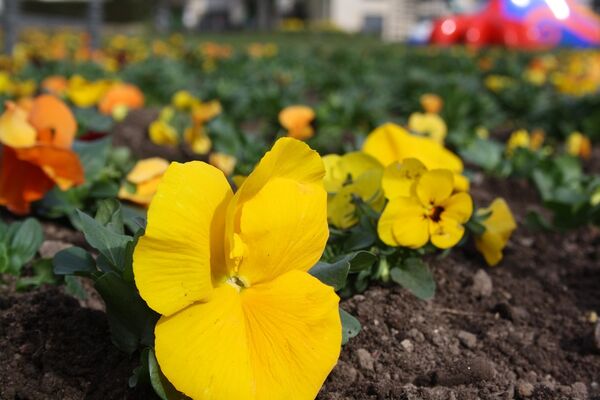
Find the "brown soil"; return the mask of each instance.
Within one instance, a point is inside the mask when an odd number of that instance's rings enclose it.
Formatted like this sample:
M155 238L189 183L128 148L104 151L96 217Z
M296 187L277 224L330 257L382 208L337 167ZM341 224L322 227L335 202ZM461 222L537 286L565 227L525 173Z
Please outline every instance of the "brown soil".
M158 110L154 109L141 109L131 111L127 116L125 120L115 126L113 134L113 146L125 146L130 149L135 158L161 157L173 161L178 161L183 162L199 158L184 143L174 147L160 146L155 144L149 140L148 131L150 125L158 116Z
M342 307L357 316L363 325L363 331L343 349L340 361L327 381L318 398L323 400L360 399L548 399L600 399L600 350L595 346L590 311L600 311L600 230L593 228L582 228L565 235L535 232L520 227L506 250L504 261L496 268L485 267L481 256L469 247L456 250L446 258L429 260L439 285L435 299L428 302L420 301L396 285L375 285L364 293L342 302ZM86 308L54 288L42 288L28 294L0 294L0 399L97 399L154 398L150 393L134 393L127 390L127 381L137 360L119 352L111 345L104 313ZM520 220L538 198L526 182L487 179L471 190L477 204L486 205L497 195L504 195Z

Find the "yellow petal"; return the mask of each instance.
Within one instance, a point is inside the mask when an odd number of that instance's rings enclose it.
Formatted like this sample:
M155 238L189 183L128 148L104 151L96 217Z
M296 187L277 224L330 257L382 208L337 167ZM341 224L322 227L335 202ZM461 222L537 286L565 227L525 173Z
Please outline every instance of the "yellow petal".
M389 201L382 214L378 224L378 234L382 241L391 246L401 246L413 248L420 248L428 242L429 238L429 227L425 212L426 213L419 201L412 197L399 197Z
M225 153L214 152L209 155L209 163L214 166L220 169L227 176L231 175L233 172L237 163L236 157L229 155Z
M441 249L447 249L457 244L462 238L464 234L464 227L454 219L447 219L443 218L438 222L430 221L430 228L431 242L437 247Z
M495 266L501 261L503 257L503 253L502 251L506 244L506 243L500 235L489 232L485 232L484 234L475 238L475 245L478 250L483 256L489 266Z
M489 208L479 210L479 213L485 213L490 212L492 213L483 223L486 229L484 234L475 238L475 243L477 248L484 256L488 264L492 266L497 264L502 258L502 250L506 245L510 237L517 226L508 204L501 197L493 201Z
M196 126L187 128L184 134L184 138L193 151L198 154L205 154L209 152L211 148L212 144L211 140L208 136L203 126Z
M468 192L470 188L470 182L468 178L463 175L455 173L454 176L454 190L460 192Z
M203 103L194 104L192 110L192 115L194 119L197 123L205 123L219 115L222 111L222 107L219 101L215 100L209 102Z
M383 167L374 157L362 152L350 152L341 157L337 155L329 155L322 158L325 165L326 173L324 181L326 190L330 193L335 193L340 190L345 183L356 181L363 174L372 170L383 171Z
M414 113L409 116L408 126L410 130L423 134L428 136L442 145L447 134L447 127L443 119L439 115L431 113Z
M324 186L328 193L335 193L339 191L343 185L345 178L343 175L343 172L339 166L342 157L336 154L332 154L321 157L325 168L325 176L323 180Z
M341 324L338 306L339 299L333 290L305 272L291 271L271 282L244 290L241 294L248 332L249 353L255 377L256 399L274 400L285 399L295 400L314 399L326 378L336 363L339 356L341 345Z
M155 344L157 360L165 376L177 389L193 399L212 400L230 399L243 400L256 400L252 364L250 360L247 331L241 301L241 296L235 288L226 284L215 289L211 300L205 303L197 303L172 316L161 318L155 328Z
M358 221L356 214L356 206L353 200L354 196L358 197L376 211L381 211L385 202L385 198L381 189L381 180L382 174L380 170L374 169L364 173L354 182L345 186L329 199L328 204L328 220L335 226L342 229L346 229L356 224Z
M339 299L332 289L306 273L298 271L290 271L270 283L243 289L240 294L234 287L225 284L215 289L212 299L205 303L197 303L170 317L161 319L156 328L156 354L161 369L178 390L195 399L230 399L243 400L310 399L316 396L326 377L336 363L341 348L341 324L338 308Z
M456 221L461 224L466 223L470 218L472 214L473 210L473 202L470 195L466 193L462 192L453 195L442 203L442 207L444 210L442 214L442 218L450 218Z
M21 148L34 146L36 142L37 133L35 129L31 126L27 120L28 116L24 110L11 103L7 103L6 108L0 119L0 143L15 148Z
M405 129L395 124L387 123L374 130L366 139L363 146L363 151L373 156L385 166L397 161L401 162L407 158L415 158L419 160L429 169L437 169L441 168L450 170L459 173L463 171L463 164L459 157L454 154L432 139L412 135Z
M154 157L152 158L144 159L137 162L133 169L129 172L126 178L129 182L133 183L138 184L156 177L162 175L167 169L169 165L168 161L159 157Z
M121 187L118 193L118 197L121 199L127 200L144 206L148 206L153 198L155 194L162 179L162 176L156 177L136 185L135 189L135 193L132 193L124 186Z
M241 275L253 283L269 280L287 271L295 269L307 270L315 264L322 254L328 237L326 195L322 182L324 167L319 155L302 142L287 137L277 140L272 150L266 154L255 169L238 190L228 211L226 242L227 246L226 253L231 256L230 269L239 269ZM235 240L236 234L239 240Z
M149 134L151 141L155 144L165 146L173 146L177 145L179 141L178 137L177 132L174 128L167 123L161 120L156 121L152 122L149 128Z
M141 295L151 308L164 315L170 315L198 300L205 299L210 296L212 289L212 276L211 265L224 265L222 244L226 207L232 195L230 187L221 171L207 164L199 162L191 162L185 164L173 163L167 170L149 209L146 233L139 241L134 253L134 272L136 284Z
M408 158L403 161L403 163L395 162L386 167L383 176L382 185L385 195L388 199L399 197L407 197L412 195L413 189L421 175L427 171L426 167L418 160L413 158Z
M419 199L424 206L435 206L440 205L449 198L453 191L453 174L448 170L443 170L439 169L426 172L422 175L416 186L416 193Z

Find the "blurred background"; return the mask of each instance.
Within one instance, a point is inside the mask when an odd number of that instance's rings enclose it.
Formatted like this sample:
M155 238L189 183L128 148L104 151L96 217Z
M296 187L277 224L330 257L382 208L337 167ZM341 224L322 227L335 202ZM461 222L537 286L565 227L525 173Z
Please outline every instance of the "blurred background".
M0 0L0 8L2 15L5 49L11 50L19 31L29 28L42 28L65 27L89 30L96 44L101 33L134 32L151 27L162 33L173 31L202 32L220 32L250 30L302 30L308 28L374 35L388 41L426 42L430 37L436 19L450 15L476 13L494 2L479 0ZM569 2L562 0L545 1L545 7L554 11L564 9L573 3L598 11L600 7L600 0L581 0ZM525 14L528 6L534 6L542 1L518 0L508 0L503 7L522 7Z

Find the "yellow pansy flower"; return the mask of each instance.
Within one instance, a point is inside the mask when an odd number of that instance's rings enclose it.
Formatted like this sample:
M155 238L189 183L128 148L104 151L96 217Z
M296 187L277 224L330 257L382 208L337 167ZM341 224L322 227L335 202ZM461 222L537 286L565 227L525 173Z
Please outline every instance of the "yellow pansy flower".
M235 168L237 161L236 157L225 153L214 152L209 155L209 163L214 166L221 170L227 176L231 175Z
M194 399L314 399L325 379L336 363L341 348L341 323L338 308L339 299L332 288L306 273L320 258L327 242L326 195L322 182L324 168L319 156L306 145L294 139L282 138L265 156L235 194L221 171L203 162L174 163L169 167L149 208L147 229L135 249L133 263L135 281L141 295L151 308L162 315L155 328L155 346L157 359L162 371L175 388Z
M126 177L126 181L136 190L130 193L125 183L119 190L118 197L145 206L149 205L156 192L163 175L169 166L169 162L167 160L157 157L139 160Z
M190 127L186 128L184 135L184 139L187 144L191 147L192 151L198 154L207 154L210 150L212 146L212 142L206 131L202 125L197 125Z
M217 100L211 100L213 101L203 102L199 101L193 104L191 109L192 111L192 117L195 122L199 124L203 124L209 121L217 116L222 113L222 108L221 103Z
M292 106L289 106L283 109L279 114L279 122L287 131L287 135L290 137L301 140L306 140L310 138L314 135L314 130L311 125L315 118L315 113L310 107L302 105L296 105Z
M343 156L335 155L328 155L323 157L326 172L324 180L324 187L330 195L328 201L328 219L331 224L343 230L355 225L358 221L356 214L356 206L353 200L354 196L358 197L376 211L381 211L385 201L381 187L381 180L383 172L383 166L374 158L362 152L351 152Z
M462 192L453 194L454 186L452 171L438 169L424 172L418 180L414 187L414 196L403 196L392 198L386 206L378 223L378 234L382 241L391 246L402 246L416 249L421 247L431 240L432 244L439 248L445 249L456 245L463 236L464 232L463 224L469 220L473 209L472 200L469 194Z
M469 182L467 178L461 175L464 167L461 159L456 155L437 142L431 139L410 134L406 129L398 125L391 123L387 123L377 128L369 134L364 143L362 150L375 158L385 167L395 162L402 162L407 158L414 158L419 160L429 169L447 169L453 172L455 176L454 181L456 190L465 191L469 190Z
M162 146L176 146L179 142L177 131L167 122L163 120L159 119L151 123L149 129L149 137L153 143Z
M74 104L79 107L90 107L96 105L101 99L109 88L110 86L110 82L102 80L92 82L87 80L81 76L75 75L69 79L69 80L66 92L68 98Z
M13 148L22 148L33 147L36 143L38 134L35 128L29 123L29 113L23 109L14 105L13 103L7 102L4 113L0 117L0 143Z
M518 148L530 148L531 143L531 139L528 131L524 129L520 129L512 133L507 142L506 147L506 153L510 155L513 154L514 150Z
M479 210L478 213L483 214L492 213L483 223L486 229L485 233L475 237L475 244L478 251L482 253L488 265L493 266L497 265L502 259L503 255L502 251L506 245L510 237L517 226L515 220L507 203L501 198L497 198L491 204L489 208Z
M396 162L390 165L385 169L382 180L382 187L386 198L391 199L398 197L411 197L414 193L414 187L420 178L427 170L424 164L418 160L413 158L407 158L401 163Z
M567 152L573 156L580 157L588 160L591 156L591 143L589 138L579 132L573 132L567 137L566 148Z
M439 143L442 145L447 134L447 127L445 122L439 115L431 113L419 113L417 112L410 115L408 122L409 129L413 131L427 136Z
M182 110L186 110L191 109L192 106L197 100L189 91L185 90L180 90L175 93L172 98L171 102L176 109Z

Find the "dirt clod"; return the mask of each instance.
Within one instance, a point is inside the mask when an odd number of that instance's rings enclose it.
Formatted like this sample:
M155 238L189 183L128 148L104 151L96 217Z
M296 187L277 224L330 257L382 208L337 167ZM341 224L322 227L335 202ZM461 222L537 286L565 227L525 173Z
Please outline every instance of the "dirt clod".
M473 282L471 287L471 291L475 296L480 297L487 297L492 294L493 288L492 280L488 274L483 269L479 269L473 277Z

